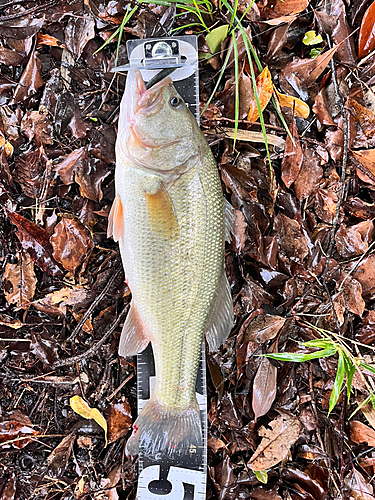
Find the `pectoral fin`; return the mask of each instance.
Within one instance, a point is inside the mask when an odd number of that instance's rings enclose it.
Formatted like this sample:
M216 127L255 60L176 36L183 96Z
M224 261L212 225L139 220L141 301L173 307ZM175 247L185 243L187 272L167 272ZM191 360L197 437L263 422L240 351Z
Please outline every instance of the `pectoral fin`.
M127 316L122 330L119 347L119 356L125 357L134 355L144 350L150 341L148 333L144 326L135 306L132 301L130 310Z
M108 227L107 234L108 238L113 236L114 241L118 241L123 234L123 230L124 216L123 207L120 196L117 194L114 201L109 214L108 221Z
M163 183L160 183L158 190L154 193L145 193L147 205L147 212L151 226L155 233L162 235L167 238L173 236L178 230L178 223L173 204L166 188Z
M215 306L212 312L206 333L206 339L209 347L209 351L212 352L218 349L222 343L226 340L233 326L234 320L233 305L230 288L226 275L223 269L223 274L220 282L217 296L215 300Z

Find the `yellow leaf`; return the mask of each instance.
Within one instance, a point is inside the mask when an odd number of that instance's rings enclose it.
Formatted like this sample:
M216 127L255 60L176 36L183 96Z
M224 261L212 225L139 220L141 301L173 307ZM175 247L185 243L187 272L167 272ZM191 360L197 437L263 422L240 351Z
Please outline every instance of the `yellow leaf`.
M300 118L307 119L310 113L310 108L306 103L299 99L295 97L286 95L279 92L275 89L279 102L281 107L288 107L294 109L294 115Z
M260 103L261 110L263 111L267 105L272 95L273 91L273 87L271 74L268 68L269 67L265 67L256 80L256 86L259 99ZM248 120L254 122L259 118L259 116L255 95L253 101L250 105L250 109L248 115Z
M105 448L107 445L107 423L105 419L98 409L90 407L79 395L70 398L70 406L76 413L84 418L89 419L93 419L101 427L102 427L105 433Z
M4 145L4 150L7 157L11 157L13 154L14 149L12 145L12 144L7 141L6 141Z

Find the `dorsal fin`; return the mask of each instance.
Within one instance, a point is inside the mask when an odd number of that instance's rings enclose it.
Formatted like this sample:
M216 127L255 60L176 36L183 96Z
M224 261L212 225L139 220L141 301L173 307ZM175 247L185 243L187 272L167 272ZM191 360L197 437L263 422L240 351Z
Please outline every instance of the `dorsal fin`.
M118 241L121 236L123 236L123 232L124 216L123 207L120 196L117 193L110 211L108 219L108 227L107 234L108 238L113 236L114 241Z

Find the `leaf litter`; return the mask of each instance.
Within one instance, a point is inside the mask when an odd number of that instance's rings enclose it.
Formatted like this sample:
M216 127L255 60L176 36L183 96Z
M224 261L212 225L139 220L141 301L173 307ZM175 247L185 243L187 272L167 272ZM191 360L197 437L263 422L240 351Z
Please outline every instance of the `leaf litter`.
M0 16L0 200L3 208L0 219L2 282L0 320L0 497L6 499L135 498L137 466L123 452L136 412L135 362L116 355L121 326L99 343L131 298L121 270L117 245L106 237L108 213L114 198L113 180L118 110L126 79L119 74L112 83L111 67L126 62L124 43L128 38L200 33L200 107L211 101L200 122L217 159L226 198L233 204L237 216L233 241L226 247L226 269L233 296L236 323L230 337L220 351L208 355L209 475L206 499L373 498L372 418L375 324L374 303L375 129L374 106L374 2L305 1L194 3L173 5L141 4L127 20L119 47L116 31L129 11L124 2L64 1L37 5L27 0L13 5L2 1ZM94 414L108 426L108 447L100 425L75 413L68 402L77 395L82 398L85 416ZM344 160L346 176L343 185L340 179ZM256 82L260 115L252 82ZM271 170L264 141L268 141Z

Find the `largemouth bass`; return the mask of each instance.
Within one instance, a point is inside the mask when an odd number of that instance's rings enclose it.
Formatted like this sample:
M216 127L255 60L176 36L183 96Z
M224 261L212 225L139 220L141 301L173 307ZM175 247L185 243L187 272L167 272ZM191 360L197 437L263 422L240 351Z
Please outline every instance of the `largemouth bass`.
M126 450L129 455L138 454L140 447L145 455L154 456L160 453L172 458L186 454L191 446L202 446L202 434L195 387L203 337L205 333L210 351L216 350L227 337L233 325L233 307L229 285L224 271L225 217L224 200L216 164L210 149L196 121L175 89L169 77L147 90L139 71L129 72L124 96L121 105L116 149L117 161L115 178L116 196L109 218L109 232L119 243L126 278L132 294L131 308L124 324L119 347L119 354L125 357L141 352L151 341L155 358L156 378L155 391L134 424L132 437L128 440Z

